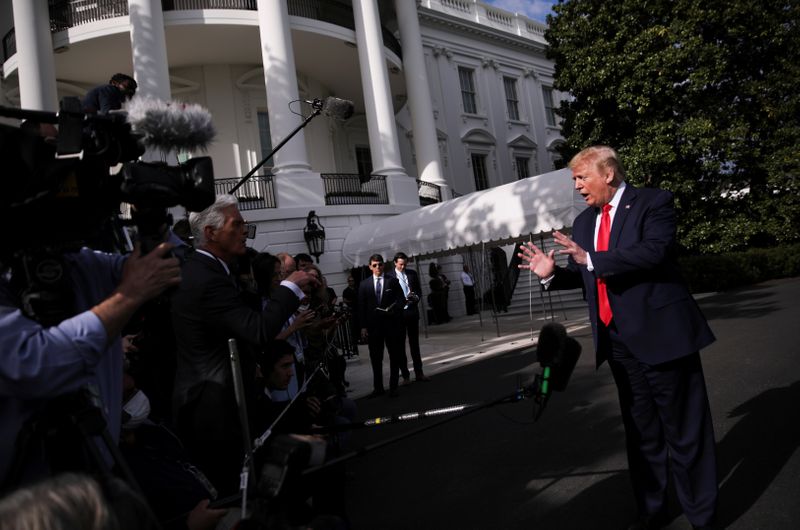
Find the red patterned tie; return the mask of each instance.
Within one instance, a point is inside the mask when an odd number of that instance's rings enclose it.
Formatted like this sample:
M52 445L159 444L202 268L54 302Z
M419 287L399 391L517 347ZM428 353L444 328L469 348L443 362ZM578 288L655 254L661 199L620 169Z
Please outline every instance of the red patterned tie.
M611 308L609 303L605 279L601 278L597 278L597 287L599 315L602 322L608 327L613 317ZM609 212L613 206L606 204L602 208L602 212L596 246L596 251L604 251L608 250L611 222Z

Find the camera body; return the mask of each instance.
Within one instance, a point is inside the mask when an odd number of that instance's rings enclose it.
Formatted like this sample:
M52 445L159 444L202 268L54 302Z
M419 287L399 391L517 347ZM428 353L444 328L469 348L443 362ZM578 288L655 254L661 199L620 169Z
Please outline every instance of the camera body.
M211 205L215 198L211 160L207 157L195 158L176 166L137 161L145 150L140 135L134 133L124 113L88 115L82 113L79 99L63 98L59 114L0 107L0 115L27 120L19 128L0 124L0 156L4 162L1 179L4 191L0 198L0 222L15 229L0 233L0 261L6 262L12 254L22 250L47 248L74 250L84 246L113 251L122 246L113 231L120 226L120 203L128 202L138 209L163 209L178 205L197 211ZM59 124L57 137L45 137L44 125ZM110 170L119 164L123 164L122 170L114 173Z
M132 204L139 237L151 247L162 240L168 217L166 208L181 205L191 210L203 210L215 200L212 164L209 157L195 158L176 166L137 161L146 150L140 135L134 132L124 113L85 115L78 98L68 97L62 100L58 114L0 106L0 116L24 120L20 127L0 124L0 159L3 163L0 173L0 226L7 227L0 232L0 269L10 269L11 286L21 297L27 315L44 324L53 324L70 315L71 301L65 293L63 275L58 274L63 255L84 247L111 252L122 252L129 249L123 227L133 222L120 218L121 202Z

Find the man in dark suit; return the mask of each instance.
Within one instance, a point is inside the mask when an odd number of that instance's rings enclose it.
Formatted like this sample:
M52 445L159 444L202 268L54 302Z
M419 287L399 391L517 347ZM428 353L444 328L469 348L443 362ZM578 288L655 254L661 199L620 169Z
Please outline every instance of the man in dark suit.
M418 305L422 293L418 275L415 270L407 269L408 256L402 252L397 252L393 259L394 270L387 272L387 276L396 278L401 286L405 300L402 313L403 327L403 359L400 367L404 381L409 383L410 377L407 359L405 355L405 341L407 337L415 375L415 380L425 382L431 380L424 374L422 363L419 342L419 321L420 317Z
M388 350L390 363L390 396L396 396L401 364L405 358L402 317L402 313L405 300L401 286L396 278L384 275L384 262L382 256L375 254L370 257L369 266L373 276L362 280L359 284L357 305L362 338L367 340L373 374L373 391L369 397L375 397L385 393L382 368L384 347Z
M274 292L272 301L264 312L256 311L245 303L230 268L237 258L245 254L247 227L237 207L237 199L230 195L220 195L214 204L202 212L191 214L189 218L197 248L187 259L182 269L183 281L171 299L171 311L178 352L177 369L173 399L174 416L178 432L194 460L223 494L236 491L243 455L243 449L227 341L232 337L239 342L243 375L246 383L254 382L255 360L248 353L248 346L262 348L275 338L288 318L298 307L303 296L302 287L315 282L306 272L293 272Z
M715 338L677 271L675 251L676 224L672 193L626 184L624 171L613 148L595 145L582 151L569 163L576 189L590 206L575 219L572 239L557 231L553 236L569 259L566 268L554 266L554 250L546 254L533 244L521 247L522 268L533 270L548 289L584 287L593 329L597 366L607 359L617 385L626 434L629 468L640 515L630 529L660 528L665 524L668 475L670 470L684 513L696 529L712 525L717 502L717 484L714 436L704 378L698 352Z

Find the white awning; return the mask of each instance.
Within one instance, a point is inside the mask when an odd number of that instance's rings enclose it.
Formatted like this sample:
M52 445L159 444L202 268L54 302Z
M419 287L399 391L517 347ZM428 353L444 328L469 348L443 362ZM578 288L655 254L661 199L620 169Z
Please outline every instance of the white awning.
M574 189L570 170L562 169L435 204L353 228L346 237L342 252L344 261L353 266L366 265L371 254L380 254L388 260L399 250L413 257L427 258L456 253L485 243L494 246L510 244L540 233L572 226L575 216L586 207L584 200Z

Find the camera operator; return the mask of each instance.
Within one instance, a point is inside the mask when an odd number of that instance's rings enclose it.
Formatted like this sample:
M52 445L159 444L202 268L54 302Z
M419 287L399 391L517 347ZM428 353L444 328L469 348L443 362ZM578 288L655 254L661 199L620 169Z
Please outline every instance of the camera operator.
M86 114L107 113L111 110L117 110L121 109L124 102L129 99L135 94L137 87L136 81L131 77L125 74L119 73L115 73L111 78L107 84L96 86L87 93L82 102L83 110Z
M120 430L122 383L122 355L120 332L134 313L144 302L159 295L167 288L180 283L180 270L176 259L166 257L173 245L162 244L143 257L137 249L127 257L96 252L85 248L78 252L63 255L65 286L72 297L73 316L51 326L42 325L24 313L15 279L5 270L0 281L0 351L4 352L0 364L0 458L0 478L6 487L47 474L49 470L39 447L33 447L19 436L26 422L38 414L49 400L90 385L96 387L111 436L116 443Z

